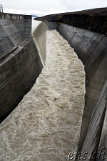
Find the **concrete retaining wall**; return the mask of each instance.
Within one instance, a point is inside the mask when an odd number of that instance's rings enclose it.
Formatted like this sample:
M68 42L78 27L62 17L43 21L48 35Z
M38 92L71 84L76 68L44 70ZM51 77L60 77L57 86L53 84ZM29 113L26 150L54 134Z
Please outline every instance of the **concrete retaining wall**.
M10 113L23 97L30 89L34 83L40 72L41 72L42 66L38 53L37 49L33 41L33 40L31 41L23 47L18 48L18 49L5 59L4 61L0 62L0 121L1 121Z
M41 71L43 66L39 56L38 51L36 45L34 41L31 37L31 16L18 15L2 14L2 17L0 17L0 122L13 110L23 97L31 88Z
M88 29L86 30L96 32L98 33L107 35L107 7L103 8L99 8L86 10L80 11L70 12L54 14L48 15L41 17L34 18L37 20L43 21L47 22L46 21L54 23L56 22L65 24L76 27L84 29Z
M22 42L25 41L30 41L31 37L31 16L27 16L21 15L10 14L0 13L0 59L7 55L13 50L17 47L20 46L22 46Z
M106 73L107 65L107 52L106 54L107 48L107 37L104 35L93 32L64 24L59 23L55 22L49 22L45 19L43 19L46 23L47 24L49 29L54 29L56 28L59 32L69 43L74 49L80 59L81 59L85 66L86 76L86 88L85 103L84 112L81 130L81 134L78 147L78 151L80 151L81 152L81 160L84 160L82 157L84 157L84 152L87 152L86 158L85 160L95 160L95 154L94 155L92 154L97 152L101 135L103 123L104 123L104 119L106 110L107 96L107 82L106 84L107 78L107 71ZM104 139L106 133L104 131Z
M98 152L99 154L100 152L100 158L97 159L97 161L104 161L104 157L105 159L105 161L106 161L107 157L107 111L106 109L106 113L104 122L101 136L100 141ZM107 107L106 106L106 108L107 108Z
M88 152L87 153L85 160L95 160L95 153L97 152L101 135L103 123L104 123L104 119L106 110L107 96L107 82L106 84L107 78L107 71L106 73L107 65L107 52L106 54L107 48L107 37L104 35L93 32L64 24L53 22L49 22L46 20L44 20L50 30L54 29L56 28L65 39L68 40L69 44L73 47L79 58L81 59L85 66L86 76L86 88L85 103L84 112L81 130L81 134L78 147L78 152L81 152L81 160L84 160L84 152ZM79 160L78 155L76 160ZM105 138L105 137L106 132L103 137Z
M46 59L46 32L48 29L47 25L46 24L42 22L43 23L41 23L33 30L33 34L34 40L36 44L37 48L39 52L42 63L44 66ZM34 22L33 25L35 26Z
M81 130L81 134L78 149L82 154L81 153L81 158L78 160L91 160L91 161L95 160L95 151L96 153L99 145L99 140L100 142L100 150L102 145L106 148L105 150L107 153L107 142L104 140L107 140L107 126L105 129L106 121L107 123L105 116L107 100L107 82L106 84L107 78L107 23L107 8L99 8L97 9L93 9L76 12L72 12L57 14L49 15L42 17L36 18L37 20L41 20L47 23L50 29L51 28L55 28L55 26L60 33L69 43L75 50L78 55L79 58L81 59L85 66L86 76L86 90L85 103L83 120ZM97 160L101 160L97 155ZM102 127L103 125L103 129L102 131ZM84 156L84 152L86 152L85 154ZM94 152L94 157L93 155Z
M61 35L66 39L75 50L79 57L83 62L85 66L86 74L86 90L85 103L83 120L82 124L81 133L79 144L79 151L81 151L84 155L84 151L88 153L87 158L86 160L90 160L90 158L89 158L92 154L92 153L97 151L98 146L100 138L106 109L107 95L107 86L106 82L107 78L107 71L106 73L107 67L107 52L106 54L107 48L107 37L87 30L81 29L67 25L63 24L60 24L58 28L57 28ZM92 158L91 158L91 161L94 159Z

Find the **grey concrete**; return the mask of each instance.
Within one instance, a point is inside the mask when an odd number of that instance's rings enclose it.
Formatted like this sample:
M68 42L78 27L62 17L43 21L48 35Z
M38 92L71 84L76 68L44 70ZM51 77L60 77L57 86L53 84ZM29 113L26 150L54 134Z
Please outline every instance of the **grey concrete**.
M15 47L22 46L23 43L21 42L30 41L31 39L31 16L18 15L14 15L2 13L0 13L0 58L1 58L9 54Z
M33 23L34 24L32 25L37 27L32 27L36 29L33 29L33 34L34 40L36 44L37 48L39 52L42 63L44 66L46 59L46 33L48 29L47 25L44 23L43 22L37 25L35 25L34 21Z
M41 72L42 66L40 59L38 55L38 52L34 43L33 40L27 44L23 47L21 47L19 48L10 55L4 60L1 62L0 63L0 121L2 121L14 108L23 97L30 89L34 83L40 72Z
M104 117L106 106L107 98L106 100L107 90L106 84L107 76L107 71L106 73L107 67L107 52L106 54L107 48L107 37L96 33L70 26L62 24L60 24L58 28L57 28L60 33L70 44L75 50L79 57L83 62L85 66L86 74L86 90L85 103L83 121L81 130L81 134L79 144L79 151L83 151L82 152L86 151L89 155L89 157L87 157L87 160L90 160L89 158L95 150L95 153L97 150L100 138L102 126L103 125ZM93 158L90 159L92 160Z
M31 16L17 15L6 14L2 14L0 18L0 122L11 112L27 92L29 91L36 80L41 71L43 66L40 59L36 45L34 41L31 37Z
M45 64L46 56L46 36L47 26L41 23L33 32L33 41L31 37L31 28L29 16L17 15L0 14L1 19L0 30L1 35L0 48L1 52L0 73L0 104L1 118L3 119L14 107L21 99L25 93L29 90L39 74L42 68L42 64ZM93 153L97 151L100 141L100 146L104 146L107 147L107 144L104 145L104 140L107 129L105 128L105 124L103 125L104 120L106 111L107 97L107 44L107 37L103 35L83 29L78 28L67 25L52 22L52 24L48 23L49 29L53 29L57 28L60 33L70 44L75 50L79 57L85 65L86 77L86 91L85 102L84 113L81 130L81 134L78 147L78 151L80 151L84 156L84 150L87 154L85 160L90 161L88 160L94 161ZM14 31L12 34L11 27ZM7 24L7 27L2 24ZM40 58L43 62L41 64ZM23 34L23 32L25 26L25 30ZM81 160L84 160L82 156ZM2 21L5 19L7 21ZM18 30L18 33L15 32ZM7 46L7 48L4 47ZM101 136L101 142L100 140Z
M46 25L47 25L49 30L53 30L57 28L59 24L55 22L51 22L45 21Z
M98 153L99 153L99 158L98 156L97 161L104 161L104 159L105 157L105 161L107 161L107 111L106 109L106 113L104 122L101 136L100 141ZM107 109L107 104L106 107Z
M5 120L1 123L0 128L0 160L5 161L68 161L68 154L73 151L77 149L77 145L80 133L83 113L84 106L85 84L85 77L84 66L82 62L78 58L76 54L73 49L69 46L67 41L62 38L57 31L47 31L47 56L45 65L41 73L37 79L31 90L27 93L19 104Z
M42 17L38 17L34 19L37 20L46 22L47 20L48 22L52 22L52 24L57 22L60 23L66 24L72 26L84 29L88 29L86 30L91 31L106 35L107 35L107 7L103 8L90 9L81 11L69 12L55 14L47 15Z

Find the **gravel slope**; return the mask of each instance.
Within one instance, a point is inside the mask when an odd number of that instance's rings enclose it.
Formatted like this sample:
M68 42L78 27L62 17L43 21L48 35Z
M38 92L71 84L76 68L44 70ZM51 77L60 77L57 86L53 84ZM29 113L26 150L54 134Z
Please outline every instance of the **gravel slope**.
M84 105L85 85L85 76L84 67L82 63L78 58L76 54L72 48L68 45L67 41L62 38L55 30L47 32L47 55L46 64L43 69L36 82L30 91L23 99L12 113L7 118L0 126L0 161L64 161L68 160L68 153L76 151L79 137L83 112Z

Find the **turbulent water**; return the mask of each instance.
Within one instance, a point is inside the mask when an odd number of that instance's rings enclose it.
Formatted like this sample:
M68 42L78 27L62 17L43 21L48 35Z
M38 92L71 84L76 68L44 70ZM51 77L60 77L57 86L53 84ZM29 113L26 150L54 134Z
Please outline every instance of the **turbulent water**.
M23 99L15 109L10 115L0 126L0 161L64 161L68 160L68 153L76 151L79 138L83 112L84 105L85 85L85 76L84 67L82 63L78 58L76 54L72 48L68 45L67 41L62 38L55 30L47 32L47 51L46 62L44 67L36 82L30 91Z

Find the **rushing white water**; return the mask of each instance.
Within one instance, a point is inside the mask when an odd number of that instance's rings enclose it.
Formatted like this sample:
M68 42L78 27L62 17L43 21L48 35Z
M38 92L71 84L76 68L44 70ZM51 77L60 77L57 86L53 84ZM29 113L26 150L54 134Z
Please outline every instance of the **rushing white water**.
M9 116L0 126L0 160L5 161L64 161L68 160L68 153L76 151L79 138L83 112L84 105L85 85L85 76L84 67L82 63L78 58L76 54L72 48L68 44L66 40L65 40L55 31L48 31L47 36L47 51L46 64L43 69L36 82L30 91L23 99L15 109Z

